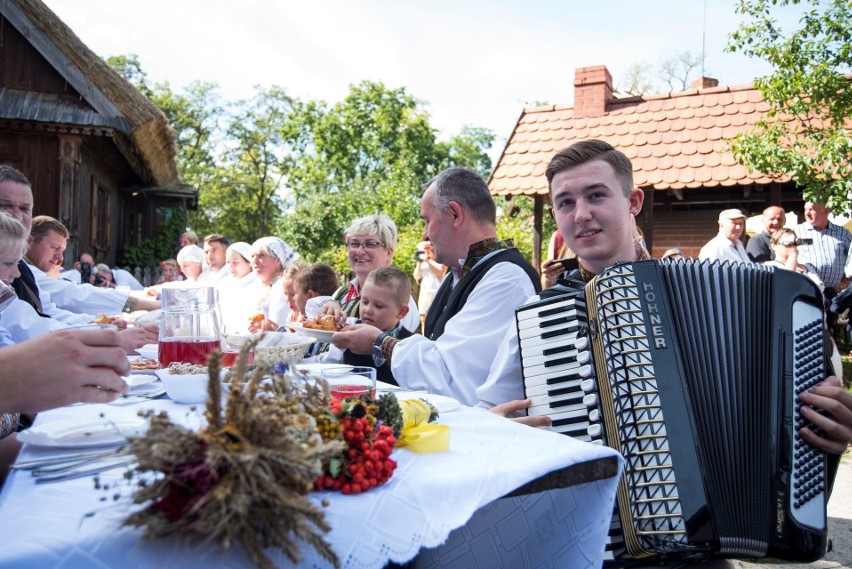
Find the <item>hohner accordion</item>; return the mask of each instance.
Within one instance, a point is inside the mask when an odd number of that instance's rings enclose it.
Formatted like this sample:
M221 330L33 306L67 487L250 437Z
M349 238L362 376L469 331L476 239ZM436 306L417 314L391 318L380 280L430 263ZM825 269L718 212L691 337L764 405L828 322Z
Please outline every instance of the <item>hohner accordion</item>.
M804 275L758 265L698 262L642 261L615 265L582 287L545 290L542 299L519 309L516 314L526 395L534 400L529 415L550 415L553 430L617 449L626 459L605 557L618 561L657 557L772 557L805 561L822 557L826 548L826 457L798 436L803 424L797 396L826 378L823 312L820 292Z

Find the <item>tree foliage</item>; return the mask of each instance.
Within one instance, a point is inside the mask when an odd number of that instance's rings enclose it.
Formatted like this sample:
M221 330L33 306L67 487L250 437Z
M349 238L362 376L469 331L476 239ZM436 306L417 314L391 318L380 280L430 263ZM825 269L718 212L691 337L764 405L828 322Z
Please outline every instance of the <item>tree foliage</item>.
M826 203L836 212L848 211L852 181L852 138L850 134L852 110L852 92L849 79L843 75L852 69L852 4L847 0L740 0L736 10L746 18L729 39L728 49L766 60L774 68L770 75L756 79L755 85L771 109L755 126L754 130L740 134L733 144L734 156L747 167L772 175L788 176L795 180L808 200ZM782 30L776 16L778 10L798 4L807 6L796 30Z
M299 130L299 158L288 178L287 214L281 225L282 237L308 258L334 263L342 270L345 266L345 255L341 254L343 230L357 217L374 213L386 213L396 222L401 235L397 258L398 263L412 257L422 233L419 209L421 185L441 170L449 166L464 165L487 175L490 170L490 159L486 152L495 137L489 130L468 127L445 143L436 141L436 133L420 103L403 88L390 89L378 82L366 81L351 87L348 96L332 106L318 100L303 104L293 118L294 128Z
M334 104L319 100L303 101L289 97L281 86L257 87L252 98L235 102L221 101L214 83L193 82L183 92L175 92L168 83L151 84L135 55L110 57L107 61L163 110L176 134L179 147L178 164L183 181L199 188L199 211L189 213L189 225L201 235L213 232L225 233L233 240L251 241L263 235L279 235L309 261L325 261L345 273L348 269L341 234L353 219L371 213L387 213L401 230L395 265L410 272L414 266L414 253L424 230L418 213L422 184L448 166L466 166L487 179L492 167L488 152L496 136L489 130L470 126L440 142L423 105L403 88L389 88L378 82L367 81L351 86L346 98Z

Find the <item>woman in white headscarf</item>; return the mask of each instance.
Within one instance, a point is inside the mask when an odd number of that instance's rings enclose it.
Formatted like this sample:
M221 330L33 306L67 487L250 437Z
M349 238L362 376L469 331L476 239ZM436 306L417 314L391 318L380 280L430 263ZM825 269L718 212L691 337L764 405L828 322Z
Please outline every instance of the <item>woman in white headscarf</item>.
M183 286L196 283L203 270L204 253L202 249L196 245L187 245L180 250L177 255L177 259L180 270L184 277Z
M257 277L256 288L260 294L256 304L257 312L251 318L250 331L255 332L263 330L276 330L287 321L290 310L285 296L281 277L283 273L299 256L291 247L278 237L263 237L254 242L251 247L252 266L254 273Z
M251 294L251 290L257 281L257 275L253 272L251 262L251 246L245 242L237 242L230 245L226 251L226 265L229 273L218 283L219 300L222 317L222 329L225 334L246 334L249 330L249 318L256 313L257 294Z

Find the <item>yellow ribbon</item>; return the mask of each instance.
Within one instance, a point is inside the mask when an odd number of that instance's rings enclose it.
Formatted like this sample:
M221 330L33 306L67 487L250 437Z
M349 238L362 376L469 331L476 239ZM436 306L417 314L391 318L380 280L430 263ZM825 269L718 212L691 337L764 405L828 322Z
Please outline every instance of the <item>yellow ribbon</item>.
M403 426L396 447L405 447L417 453L427 453L445 451L449 449L449 427L445 425L429 424L431 409L427 403L419 399L408 399L399 401L403 419Z

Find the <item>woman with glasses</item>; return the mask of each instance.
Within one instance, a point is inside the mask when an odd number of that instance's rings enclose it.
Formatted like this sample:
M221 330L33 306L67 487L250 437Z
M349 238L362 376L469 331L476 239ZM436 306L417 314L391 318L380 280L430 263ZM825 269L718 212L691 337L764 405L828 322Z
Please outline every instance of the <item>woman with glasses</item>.
M392 264L398 236L398 231L393 221L386 214L370 215L354 220L344 233L348 252L347 260L356 278L342 286L332 295L333 302L325 304L324 313L359 318L360 293L368 274L374 269L386 267ZM403 326L410 331L416 332L420 323L418 309L413 297L410 297L408 314L402 319Z
M774 231L770 237L770 247L774 255L774 260L765 261L764 264L796 271L805 275L812 279L822 291L824 288L824 284L818 276L813 267L807 264L802 264L798 262L798 248L799 240L793 229L781 228Z

